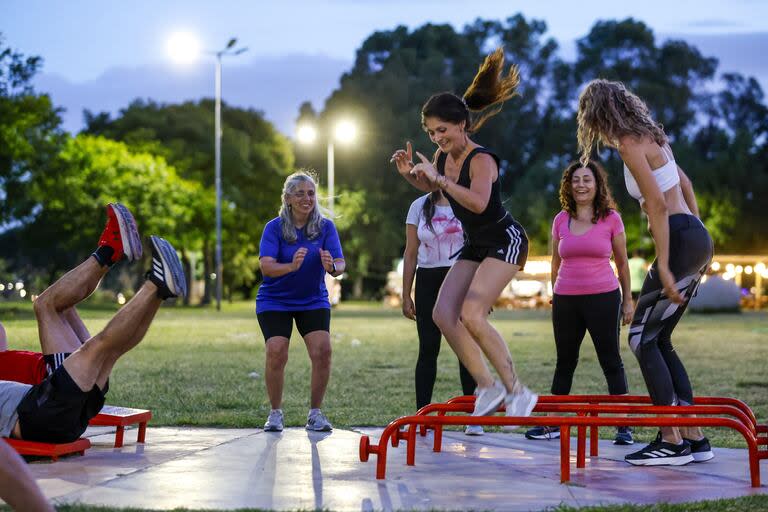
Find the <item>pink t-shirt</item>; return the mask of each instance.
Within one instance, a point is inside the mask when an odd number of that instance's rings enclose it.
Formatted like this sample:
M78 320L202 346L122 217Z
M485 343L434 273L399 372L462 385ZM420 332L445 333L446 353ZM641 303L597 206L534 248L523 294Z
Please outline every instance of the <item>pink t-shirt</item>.
M619 288L618 280L610 264L613 237L624 232L624 227L620 215L614 211L596 223L585 234L575 235L569 230L569 214L562 210L554 219L552 229L553 240L559 240L558 249L561 261L553 292L560 295L583 295L609 292Z

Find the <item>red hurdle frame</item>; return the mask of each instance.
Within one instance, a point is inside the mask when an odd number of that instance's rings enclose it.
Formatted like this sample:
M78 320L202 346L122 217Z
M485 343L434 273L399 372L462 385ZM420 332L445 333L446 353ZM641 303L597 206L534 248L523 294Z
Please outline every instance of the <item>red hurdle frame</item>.
M748 448L751 483L753 487L760 487L760 460L768 458L768 444L768 425L759 425L751 409L741 400L723 397L696 397L697 406L653 406L648 396L586 395L540 396L534 412L570 413L575 415L563 416L512 417L494 416L473 417L468 415L448 416L447 413L471 413L474 406L474 396L456 397L445 403L429 404L418 411L415 415L398 418L385 427L377 445L371 444L369 436L361 436L359 451L360 460L366 462L371 454L377 454L376 479L385 479L387 442L396 447L401 439L407 443L406 464L415 465L416 426L424 436L428 428L434 430L434 452L440 452L442 448L442 426L447 425L472 425L495 426L513 425L530 426L547 424L561 427L560 447L561 483L570 481L570 427L577 427L577 468L586 468L586 428L590 426L590 456L598 456L598 426L676 426L727 427L739 431L745 439ZM702 417L675 417L681 415L705 415ZM619 414L620 416L600 417L599 414ZM629 414L641 414L654 416L636 417ZM401 431L400 427L408 427L407 431Z

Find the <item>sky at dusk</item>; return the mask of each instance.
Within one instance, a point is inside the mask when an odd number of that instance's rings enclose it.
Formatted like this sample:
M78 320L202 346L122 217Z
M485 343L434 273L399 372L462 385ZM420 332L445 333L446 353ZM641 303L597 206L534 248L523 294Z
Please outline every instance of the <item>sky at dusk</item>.
M224 99L228 104L259 109L284 133L291 135L299 104L309 99L318 110L338 84L341 74L350 68L357 48L376 30L390 30L401 24L413 29L427 23L449 23L458 30L478 18L502 20L519 12L527 18L546 21L547 35L559 41L562 58L573 59L576 39L585 36L596 20L633 18L646 22L659 39L678 38L697 46L704 55L719 58L718 72L733 71L757 78L765 91L768 87L768 0L723 0L621 2L600 0L523 2L508 0L467 1L403 0L257 1L135 0L130 2L79 0L56 2L37 0L0 0L0 29L7 45L27 55L40 55L45 63L35 82L37 90L50 93L55 104L65 108L64 127L73 133L82 128L82 110L117 112L137 96L167 103L213 97L213 64L210 58L182 67L168 59L166 48L168 37L179 30L197 35L204 50L220 50L233 35L248 52L224 61Z

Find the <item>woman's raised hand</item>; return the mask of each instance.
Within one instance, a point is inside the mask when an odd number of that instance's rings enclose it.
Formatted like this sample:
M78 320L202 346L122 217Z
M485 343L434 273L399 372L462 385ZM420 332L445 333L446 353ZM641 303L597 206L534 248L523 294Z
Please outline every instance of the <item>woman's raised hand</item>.
M426 178L430 183L434 183L437 179L439 175L429 159L417 151L416 153L421 161L420 163L415 165L410 172L414 176L417 178Z
M411 143L408 140L405 150L399 148L392 156L390 161L395 163L399 173L402 175L408 174L414 166L413 159L413 152Z

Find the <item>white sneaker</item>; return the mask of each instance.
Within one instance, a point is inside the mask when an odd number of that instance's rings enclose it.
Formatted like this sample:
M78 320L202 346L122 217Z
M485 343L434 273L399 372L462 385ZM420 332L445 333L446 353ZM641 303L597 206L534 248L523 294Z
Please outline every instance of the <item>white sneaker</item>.
M495 413L498 407L504 399L506 394L506 390L500 381L495 381L491 387L483 388L477 388L476 392L475 407L472 416L483 416Z
M264 426L264 432L278 432L282 431L284 427L283 422L283 413L281 409L272 409Z
M332 425L320 409L311 409L308 415L307 422L305 428L312 431L325 432L332 430Z
M464 434L468 436L480 436L484 435L484 430L482 426L480 425L467 425L464 430Z
M505 400L506 411L505 415L508 417L525 417L530 416L538 400L538 395L532 392L529 388L524 386L516 393L511 393L506 396ZM510 425L505 425L502 429L505 431L515 430L518 426Z

